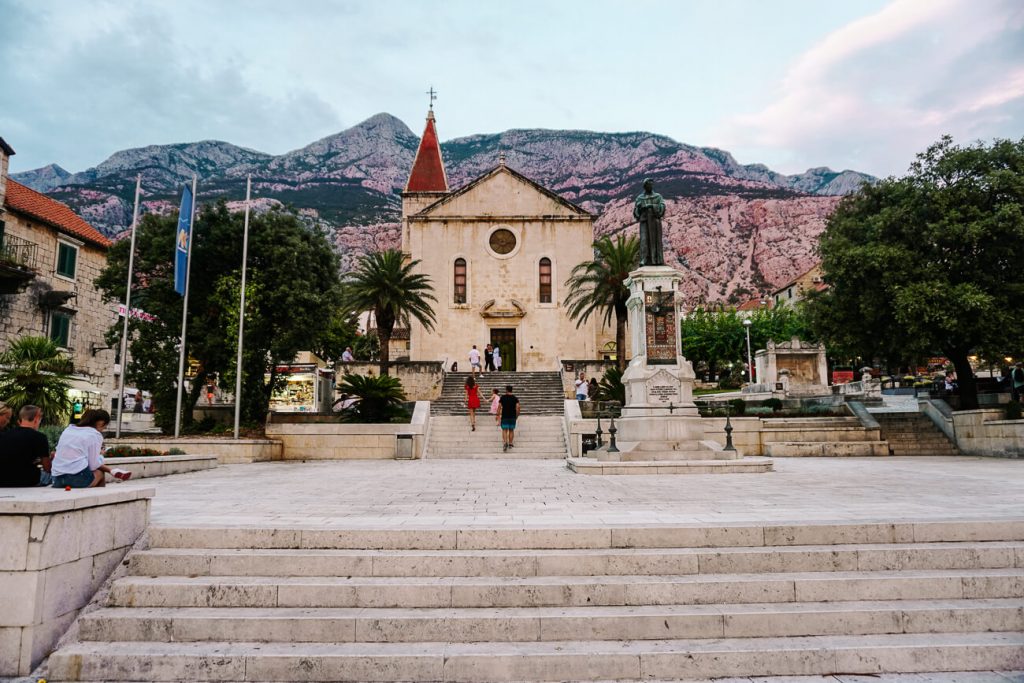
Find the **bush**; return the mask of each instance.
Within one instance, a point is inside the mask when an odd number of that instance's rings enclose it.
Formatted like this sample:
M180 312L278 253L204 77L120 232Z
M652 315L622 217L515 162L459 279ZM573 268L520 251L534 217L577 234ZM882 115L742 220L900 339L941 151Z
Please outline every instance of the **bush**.
M742 379L741 375L730 375L722 378L719 382L719 388L724 389L732 390L741 388L742 384Z
M1005 405L1005 419L1010 420L1017 420L1022 419L1022 403L1019 401L1011 401Z
M156 449L147 447L135 447L124 445L117 445L108 448L105 453L105 457L144 457L165 455L164 453Z
M746 409L746 404L745 400L740 398L735 398L737 399L732 399L728 402L731 407L731 411L732 415L737 416L744 416Z
M775 412L781 411L783 407L783 403L781 399L773 397L765 400L762 403L763 406L769 408Z
M346 374L338 387L338 391L357 398L356 402L342 412L341 419L346 422L367 423L389 423L396 420L407 418L409 414L402 404L406 399L401 383L397 378L389 376L367 376Z
M55 449L60 436L64 430L64 427L57 425L41 425L39 431L45 435L49 443L49 449L52 453Z
M171 447L167 452L168 455L184 455L187 453L183 449L175 447Z
M746 415L773 415L775 411L772 407L766 406L751 406L746 409Z
M591 397L592 400L605 402L616 401L620 404L625 404L625 389L622 379L622 372L617 367L613 366L605 371L599 383L595 396Z

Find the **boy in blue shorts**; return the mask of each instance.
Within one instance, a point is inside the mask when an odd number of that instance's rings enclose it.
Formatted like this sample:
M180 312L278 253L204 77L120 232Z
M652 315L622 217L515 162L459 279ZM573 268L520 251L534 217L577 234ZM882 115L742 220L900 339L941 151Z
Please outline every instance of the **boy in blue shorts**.
M516 427L516 423L521 410L521 406L519 400L513 393L513 389L512 385L507 385L505 395L501 397L499 401L501 426L503 443L503 453L514 446L514 431Z

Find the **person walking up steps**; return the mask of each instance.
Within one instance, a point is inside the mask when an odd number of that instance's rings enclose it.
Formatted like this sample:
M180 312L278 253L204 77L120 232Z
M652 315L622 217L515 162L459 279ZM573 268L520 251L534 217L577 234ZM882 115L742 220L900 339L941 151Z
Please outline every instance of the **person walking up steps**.
M521 411L521 406L519 400L513 393L513 385L507 385L505 395L501 397L499 402L501 410L501 424L503 444L503 452L507 451L514 446L514 433L517 421Z
M477 372L481 372L481 355L476 345L473 345L468 355L471 368L472 375L475 376Z
M500 371L502 364L502 359L500 353L500 347L496 345L493 347L492 362L495 371Z
M481 399L479 391L479 387L472 376L466 379L465 385L466 403L471 427L471 431L475 431L475 416L476 410L480 408L481 403Z
M491 344L487 344L484 351L484 370L488 372L496 370L493 363L493 347Z
M500 427L500 392L498 388L494 388L492 391L491 402L489 411L494 417L495 425Z

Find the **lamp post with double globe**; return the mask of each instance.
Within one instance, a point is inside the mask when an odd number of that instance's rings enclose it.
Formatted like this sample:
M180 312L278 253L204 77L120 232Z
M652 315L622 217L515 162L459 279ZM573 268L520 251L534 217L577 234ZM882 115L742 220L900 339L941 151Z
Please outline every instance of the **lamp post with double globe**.
M753 382L753 370L751 350L750 329L752 322L750 318L744 318L743 323L746 330L747 353L748 361L747 366L748 382L752 384Z

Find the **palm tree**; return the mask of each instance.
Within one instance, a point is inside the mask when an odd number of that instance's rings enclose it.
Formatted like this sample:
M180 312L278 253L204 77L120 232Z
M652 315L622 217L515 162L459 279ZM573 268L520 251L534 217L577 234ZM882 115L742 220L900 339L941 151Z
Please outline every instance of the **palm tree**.
M624 371L626 365L625 344L627 317L627 303L630 293L624 283L631 271L637 268L639 261L639 239L635 236L627 236L619 234L614 241L608 236L602 237L593 243L595 255L593 260L581 263L574 268L566 284L570 291L566 301L570 315L580 328L594 313L601 315L605 325L610 325L613 314L616 322L616 347L617 365L620 371Z
M403 253L395 248L363 256L355 269L343 284L343 294L346 307L353 312L373 311L380 345L379 361L380 375L387 375L390 362L390 340L396 323L415 319L428 331L434 330L435 314L429 302L436 302L430 278L423 274L412 272L421 262L417 260L406 262Z
M12 343L9 349L0 356L0 395L16 413L23 405L35 405L41 408L46 419L58 424L65 422L69 418L71 405L67 393L69 387L69 375L73 370L72 361L54 342L45 337L26 336L18 339Z

